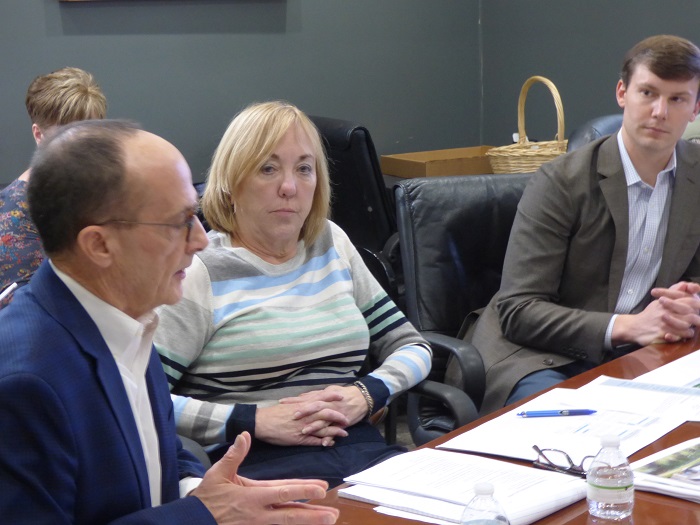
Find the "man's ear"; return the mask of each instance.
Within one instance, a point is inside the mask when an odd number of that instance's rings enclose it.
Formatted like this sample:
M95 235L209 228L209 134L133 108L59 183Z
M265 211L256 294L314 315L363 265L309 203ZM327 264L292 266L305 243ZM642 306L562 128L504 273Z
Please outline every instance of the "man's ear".
M617 82L616 89L615 88L616 99L619 106L621 108L624 110L625 106L625 97L627 93L627 87L621 79Z
M108 268L113 262L113 258L114 254L111 247L114 241L112 234L105 226L91 225L84 228L79 232L76 243L79 250L90 260L100 268Z
M691 119L690 122L693 122L696 118L698 114L700 111L700 100L697 100L695 106L693 114Z
M32 134L37 145L40 143L43 138L43 132L40 127L36 124L32 124Z

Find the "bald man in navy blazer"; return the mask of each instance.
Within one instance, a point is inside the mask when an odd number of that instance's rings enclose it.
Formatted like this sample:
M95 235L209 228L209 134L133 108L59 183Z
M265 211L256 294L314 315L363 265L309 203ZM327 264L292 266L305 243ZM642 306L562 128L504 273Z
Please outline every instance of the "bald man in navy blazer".
M250 447L250 436L242 433L223 459L205 473L201 464L183 449L175 433L172 404L162 368L150 341L158 320L153 308L180 299L180 284L194 253L207 245L206 235L196 216L197 199L186 162L176 148L164 140L122 121L86 121L66 126L42 143L34 157L28 193L30 209L50 260L45 261L31 281L0 315L0 522L16 525L209 524L335 523L338 511L294 501L323 497L327 484L317 480L253 481L238 477L235 471Z

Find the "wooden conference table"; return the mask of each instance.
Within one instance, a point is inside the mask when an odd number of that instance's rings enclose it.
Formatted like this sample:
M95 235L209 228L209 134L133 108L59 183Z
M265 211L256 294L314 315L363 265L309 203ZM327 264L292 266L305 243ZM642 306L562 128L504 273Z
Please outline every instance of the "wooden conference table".
M585 499L561 510L537 522L538 525L568 525L617 524L621 523L639 525L700 525L700 504L643 491L636 491L634 511L631 520L614 522L592 518L588 514ZM632 379L690 353L700 348L700 333L694 339L675 344L654 345L642 348L561 383L560 387L577 388L602 375L626 379ZM336 490L332 490L320 503L341 509L337 525L395 525L423 523L380 514L374 511L371 505L339 497ZM686 423L630 457L632 462L689 439L700 436L700 423ZM515 404L482 418L424 446L434 447L457 435L473 428L514 408ZM517 404L526 402L529 398Z

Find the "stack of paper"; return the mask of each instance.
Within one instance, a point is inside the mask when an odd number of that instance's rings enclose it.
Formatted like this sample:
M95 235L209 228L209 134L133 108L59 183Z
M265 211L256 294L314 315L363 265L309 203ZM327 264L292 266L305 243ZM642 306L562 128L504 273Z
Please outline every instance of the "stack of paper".
M629 456L653 442L685 422L690 414L700 410L700 390L696 389L665 387L602 376L576 390L558 388L549 391L516 409L502 415L454 438L439 446L444 449L482 453L534 461L538 457L532 446L536 445L542 449L551 448L565 451L577 465L587 456L595 456L600 448L600 440L603 435L614 434L620 436L622 453ZM532 418L523 418L516 415L522 410L597 409L594 415ZM505 434L513 437L506 441L499 438Z
M633 382L641 382L649 384L664 385L675 387L695 388L696 392L700 390L700 351L696 351L692 353L636 378ZM688 421L700 421L700 410L687 412L687 417Z
M696 438L659 452L632 464L635 488L681 498L700 503L700 438Z
M465 505L473 496L473 486L479 482L491 482L495 488L494 496L499 500L512 525L527 525L585 497L586 491L585 481L573 476L535 469L497 460L459 453L432 449L421 449L393 457L369 469L349 477L345 481L356 485L338 490L341 496L371 503L415 514L412 519L422 520L420 516L436 518L448 523L458 523Z
M533 461L538 457L532 445L565 451L577 465L586 456L594 456L599 450L601 436L613 433L620 437L622 450L628 457L688 420L700 421L700 352L696 352L632 381L602 376L576 390L554 389L519 407L454 438L434 449L423 449L397 456L346 479L353 486L338 490L341 496L380 505L376 510L388 514L445 525L459 522L464 506L472 498L474 483L488 481L496 487L495 496L502 505L512 525L527 525L585 497L585 480L571 476L462 453L474 452ZM636 488L700 502L700 437L633 463ZM587 409L596 411L591 415L532 418L519 417L518 412L526 410L562 410Z

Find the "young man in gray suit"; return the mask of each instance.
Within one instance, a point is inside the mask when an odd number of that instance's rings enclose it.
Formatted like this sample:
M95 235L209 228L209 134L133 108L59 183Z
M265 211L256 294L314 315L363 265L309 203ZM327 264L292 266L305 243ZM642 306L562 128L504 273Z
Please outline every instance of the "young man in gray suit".
M688 123L694 120L700 108L698 100L700 80L700 50L691 42L674 36L663 35L646 38L626 53L615 97L624 112L622 130L542 166L529 183L519 205L506 254L501 287L473 328L471 340L483 357L488 379L481 413L487 413L539 391L634 348L660 341L674 342L694 335L695 326L700 324L700 255L700 147L680 139Z

